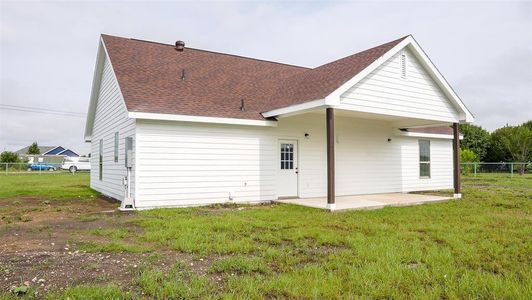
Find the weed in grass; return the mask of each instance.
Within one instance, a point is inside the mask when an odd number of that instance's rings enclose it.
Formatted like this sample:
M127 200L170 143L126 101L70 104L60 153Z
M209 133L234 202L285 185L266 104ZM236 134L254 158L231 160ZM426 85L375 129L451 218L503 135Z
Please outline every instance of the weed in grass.
M146 268L139 270L137 284L142 291L151 298L158 299L204 299L212 296L215 292L215 288L208 278L195 275L184 268L184 264L180 263L176 263L168 272L163 272L162 270Z
M88 231L92 234L96 236L100 236L109 237L115 239L122 239L131 236L131 231L127 228L98 228L90 231Z
M83 269L88 270L95 270L99 268L99 265L96 263L87 263L82 266Z
M77 249L83 251L91 253L106 252L116 253L117 252L143 253L151 250L151 248L143 246L132 244L128 244L124 242L119 241L105 242L83 241L77 241Z
M143 262L146 264L154 264L158 262L162 259L162 255L158 253L151 253L151 254L143 258Z
M32 266L32 269L36 271L44 271L49 269L52 267L52 263L50 261L46 260L43 260L36 263Z
M58 292L47 295L46 299L49 300L69 300L73 299L80 300L98 299L102 299L125 300L134 299L132 295L128 292L123 291L119 286L112 284L102 286L98 285L90 285L86 284L67 288L64 292Z
M268 267L264 263L262 259L258 257L252 257L237 255L239 256L232 256L214 261L210 268L209 267L209 272L213 273L217 272L218 273L245 274L258 273L266 273L270 271Z
M100 219L102 217L96 214L92 214L88 215L81 214L77 216L76 215L76 219L82 222L92 222Z

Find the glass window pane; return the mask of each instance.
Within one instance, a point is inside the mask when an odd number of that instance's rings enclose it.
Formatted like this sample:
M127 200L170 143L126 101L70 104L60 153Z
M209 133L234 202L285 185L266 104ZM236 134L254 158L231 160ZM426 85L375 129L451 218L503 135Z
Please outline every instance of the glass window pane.
M294 167L294 144L287 143L284 143L280 144L280 155L281 169L293 169Z
M420 163L420 177L430 177L430 164L428 163Z
M422 140L420 140L419 143L419 149L420 161L424 161L426 162L430 161L430 141Z

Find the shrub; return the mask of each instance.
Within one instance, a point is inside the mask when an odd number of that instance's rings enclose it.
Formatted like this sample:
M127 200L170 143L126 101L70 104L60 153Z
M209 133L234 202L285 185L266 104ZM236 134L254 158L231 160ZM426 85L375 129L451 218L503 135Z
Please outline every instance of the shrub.
M478 162L480 161L479 156L473 151L469 149L461 149L460 152L460 161L463 163L471 163ZM462 173L465 174L469 174L473 171L474 167L473 165L469 164L462 166Z
M0 154L0 162L3 163L16 163L20 162L20 158L19 157L16 153L9 151L5 151Z

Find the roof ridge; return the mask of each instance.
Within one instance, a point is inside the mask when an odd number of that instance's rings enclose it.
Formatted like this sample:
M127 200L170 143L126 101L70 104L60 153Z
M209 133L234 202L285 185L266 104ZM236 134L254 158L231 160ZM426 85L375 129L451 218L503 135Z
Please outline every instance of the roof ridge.
M210 53L230 56L240 58L263 62L281 65L300 68L309 70L313 68L291 64L268 60L250 57L234 54L203 49L188 47L185 46L185 49L206 52ZM176 47L171 44L153 41L145 40L134 38L126 38L105 34L101 34L107 36L118 38L128 39L133 41L149 43L165 46Z
M360 54L367 51L371 50L390 44L395 43L397 44L411 35L408 35L404 36L395 40L384 43L370 48L365 49L349 55L347 55L341 58L335 60L316 67L312 69L316 69L332 64L347 58Z

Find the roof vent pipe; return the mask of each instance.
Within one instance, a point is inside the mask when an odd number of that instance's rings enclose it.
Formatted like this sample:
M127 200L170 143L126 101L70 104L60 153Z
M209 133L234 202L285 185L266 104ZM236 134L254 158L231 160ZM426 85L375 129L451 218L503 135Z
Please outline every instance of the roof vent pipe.
M182 52L184 50L185 44L184 42L179 40L175 42L175 49L180 52Z
M241 99L241 102L240 111L245 112L246 110L245 106L244 99Z

